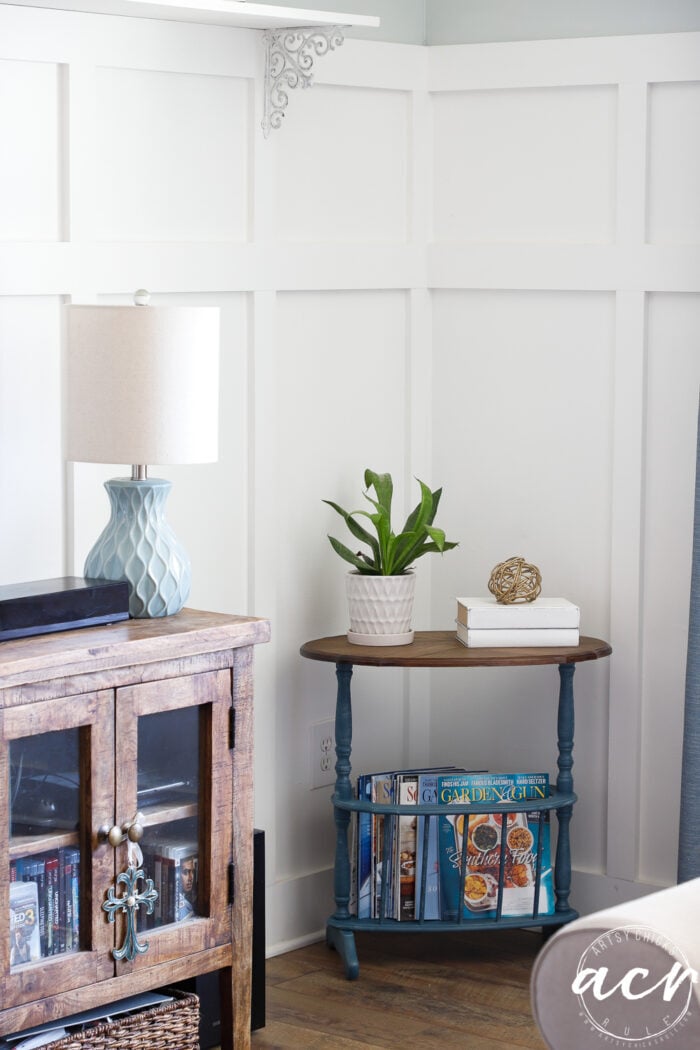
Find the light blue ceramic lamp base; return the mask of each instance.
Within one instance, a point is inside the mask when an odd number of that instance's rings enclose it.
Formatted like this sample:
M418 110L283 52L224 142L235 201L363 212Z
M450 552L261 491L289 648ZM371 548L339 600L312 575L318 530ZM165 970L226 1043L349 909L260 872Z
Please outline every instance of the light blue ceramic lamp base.
M184 549L165 519L164 511L171 484L169 480L153 478L138 480L117 477L104 483L112 506L110 520L86 559L84 573L86 577L115 580L128 580L130 591L129 614L135 618L161 617L178 613L190 595L191 571L189 559Z

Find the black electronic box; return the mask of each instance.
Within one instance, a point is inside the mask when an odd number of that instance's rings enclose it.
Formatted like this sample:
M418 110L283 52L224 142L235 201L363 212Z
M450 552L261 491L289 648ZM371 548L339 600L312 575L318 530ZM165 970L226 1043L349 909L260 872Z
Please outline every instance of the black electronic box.
M72 576L0 586L0 641L126 620L129 616L129 589L127 581L115 581Z

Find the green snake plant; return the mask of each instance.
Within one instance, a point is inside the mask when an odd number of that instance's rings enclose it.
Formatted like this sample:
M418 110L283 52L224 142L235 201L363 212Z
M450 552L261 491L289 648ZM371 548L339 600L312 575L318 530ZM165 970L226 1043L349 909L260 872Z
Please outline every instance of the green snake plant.
M378 474L367 468L364 475L365 488L374 490L374 498L365 491L364 496L373 507L374 511L360 510L348 512L331 500L325 500L344 520L352 536L366 545L370 550L355 553L333 536L328 536L331 545L338 555L353 566L362 575L393 576L405 574L418 558L428 553L442 553L455 547L457 543L446 540L444 531L432 526L443 489L432 492L426 484L417 478L421 491L421 500L408 517L401 532L395 534L391 527L391 510L393 487L391 473ZM375 535L359 521L359 517L367 518L374 528Z

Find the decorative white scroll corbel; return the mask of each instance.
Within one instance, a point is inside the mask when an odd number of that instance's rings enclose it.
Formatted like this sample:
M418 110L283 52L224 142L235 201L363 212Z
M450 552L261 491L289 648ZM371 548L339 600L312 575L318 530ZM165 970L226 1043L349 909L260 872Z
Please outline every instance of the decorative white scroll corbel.
M288 91L300 86L305 88L311 85L314 59L341 45L344 40L343 27L339 26L272 29L263 33L266 49L264 112L262 127L266 139L272 129L278 129L281 125L289 99Z

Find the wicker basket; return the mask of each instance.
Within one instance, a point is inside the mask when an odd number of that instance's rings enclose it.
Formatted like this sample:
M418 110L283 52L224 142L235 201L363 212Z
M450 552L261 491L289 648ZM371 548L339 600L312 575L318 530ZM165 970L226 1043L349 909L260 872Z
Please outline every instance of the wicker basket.
M64 1037L45 1046L44 1050L199 1050L199 1000L197 995L170 990L167 992L174 997L172 1002L163 1003L131 1015L98 1025L82 1032Z

